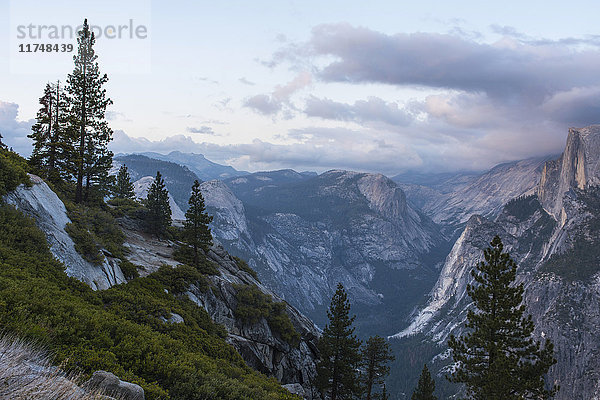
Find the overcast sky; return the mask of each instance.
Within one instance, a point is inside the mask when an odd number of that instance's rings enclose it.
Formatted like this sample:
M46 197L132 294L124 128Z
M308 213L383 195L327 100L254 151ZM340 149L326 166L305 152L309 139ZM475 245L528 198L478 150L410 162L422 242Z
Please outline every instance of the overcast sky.
M17 44L17 24L80 24L84 17L104 27L130 21L147 27L146 39L98 39L97 48L101 70L109 75L108 94L114 101L108 115L116 136L111 148L116 152L180 150L205 154L209 159L249 171L284 168L321 171L338 168L394 174L409 169L425 171L482 170L501 162L562 152L568 128L600 123L600 2L596 1L349 1L87 1L57 1L0 0L0 25L10 28L0 30L0 130L7 143L26 156L29 152L28 134L45 82L65 78L70 71L72 54L16 54Z

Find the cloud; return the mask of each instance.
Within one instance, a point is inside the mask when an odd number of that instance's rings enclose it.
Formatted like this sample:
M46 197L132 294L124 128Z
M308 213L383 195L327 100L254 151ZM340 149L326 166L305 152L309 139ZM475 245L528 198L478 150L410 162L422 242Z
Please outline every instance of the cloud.
M400 33L392 35L343 23L319 25L313 29L310 39L303 43L287 43L272 56L272 65L288 63L292 69L302 68L311 71L321 87L329 84L344 85L350 91L354 86L361 90L371 84L388 85L400 91L406 88L417 89L423 94L419 99L407 100L402 104L372 96L349 104L314 95L309 97L304 108L306 115L343 123L351 122L359 125L361 130L376 129L380 132L394 133L422 159L426 168L465 169L482 170L496 163L534 156L557 153L562 151L568 126L583 126L600 123L600 39L600 35L548 39L531 37L509 26L491 25L491 31L502 38L494 42L484 42L484 35L457 29L448 34L432 33ZM397 143L386 138L386 143Z
M289 112L295 108L290 101L293 94L308 86L312 83L312 75L305 71L300 73L291 81L284 85L277 85L270 94L259 94L251 97L245 100L244 106L250 108L259 113L265 115L275 115L282 111L286 111L289 116Z
M269 95L263 94L259 94L249 98L244 102L244 106L250 108L259 113L265 115L271 115L276 114L282 109L282 105L280 101L276 99Z
M377 83L405 86L416 86L484 93L491 97L509 98L520 97L539 101L558 92L570 89L574 87L600 84L600 74L596 73L600 65L600 52L596 49L577 50L559 41L531 44L512 37L506 37L495 43L481 43L451 34L423 33L403 33L389 35L361 27L355 27L348 24L316 25L309 43L291 48L310 53L314 57L323 57L327 62L317 69L316 77L326 82ZM289 50L286 57L291 60L300 57Z
M580 87L574 88L568 91L557 93L542 104L543 111L554 120L560 123L571 126L581 126L589 124L591 121L600 122L600 86L592 87Z
M32 146L32 141L27 137L31 132L31 128L35 121L34 120L22 121L17 120L19 106L14 103L0 101L0 133L3 137L2 141L8 146L13 148L15 151L24 156L28 156L31 154Z
M308 98L304 112L309 116L342 121L352 121L360 123L369 122L381 122L395 126L408 126L414 117L404 108L400 108L397 103L387 102L377 97L370 97L366 100L360 100L351 105L351 104L336 102L327 98L322 99L312 96Z
M255 84L254 82L250 81L244 77L238 79L239 82L245 84L245 85L254 86Z
M203 154L212 161L232 165L238 169L254 171L286 168L309 169L322 171L337 168L394 174L401 168L415 168L423 164L423 160L413 150L401 143L389 143L380 137L342 128L327 128L313 127L290 131L288 137L298 139L296 143L286 144L276 144L256 139L248 143L221 145L195 142L190 136L176 135L155 142L144 138L132 138L122 131L115 131L114 139L109 146L114 153L137 153L151 151L166 153L176 150Z
M187 127L187 131L191 133L202 134L207 135L218 136L222 136L219 134L215 133L213 129L211 127L207 126L201 126L199 127Z
M114 121L118 120L127 122L131 122L133 121L129 118L123 113L110 110L106 111L105 116L108 121Z

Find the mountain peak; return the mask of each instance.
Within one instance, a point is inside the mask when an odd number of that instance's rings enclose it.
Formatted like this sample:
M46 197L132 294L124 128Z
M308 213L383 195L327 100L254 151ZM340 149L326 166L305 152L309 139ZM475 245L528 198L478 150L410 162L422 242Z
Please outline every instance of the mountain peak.
M550 161L545 164L537 191L538 197L544 208L557 219L561 212L564 193L574 188L581 189L600 184L600 125L593 125L583 128L570 128L564 152L558 160Z

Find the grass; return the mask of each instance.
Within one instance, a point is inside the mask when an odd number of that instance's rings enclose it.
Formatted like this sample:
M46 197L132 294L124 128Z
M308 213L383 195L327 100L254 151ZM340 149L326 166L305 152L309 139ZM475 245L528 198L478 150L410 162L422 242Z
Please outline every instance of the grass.
M67 373L60 368L53 366L50 358L42 348L14 336L6 335L0 337L0 379L0 399L78 400L97 400L104 399L103 393L97 390L84 390L78 385L81 381L81 376L75 373Z

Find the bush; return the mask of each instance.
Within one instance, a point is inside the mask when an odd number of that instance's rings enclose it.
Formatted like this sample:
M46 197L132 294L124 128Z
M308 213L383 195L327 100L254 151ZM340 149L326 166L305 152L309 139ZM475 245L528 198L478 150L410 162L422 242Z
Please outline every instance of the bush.
M131 280L139 277L138 267L129 261L127 260L121 260L120 265L119 263L120 268L123 273L124 277L128 280Z
M144 208L142 204L136 200L119 198L115 198L108 201L107 203L110 207L110 213L116 218L124 217L126 216L132 218L138 219L142 219L144 212Z
M234 258L239 269L249 274L255 279L259 281L258 275L257 272L250 267L245 260L242 259L234 256L233 258Z
M0 197L15 189L20 183L29 183L29 179L27 175L27 165L25 160L15 153L4 149L0 149Z
M300 336L294 327L286 311L286 305L282 302L274 302L272 297L262 292L257 286L251 285L233 285L237 291L236 295L236 299L238 303L235 312L235 316L241 319L245 323L254 324L265 318L270 328L281 336L281 338L293 346L297 346L300 341Z
M67 201L65 204L67 208L68 215L72 222L65 228L75 243L76 250L87 260L98 265L104 260L104 256L101 251L102 248L110 252L115 257L122 258L126 255L126 250L123 244L125 237L117 223L111 214L100 207L95 207L79 204L71 203Z
M193 265L194 258L192 249L185 245L178 245L173 252L173 258L177 261L181 263L189 265ZM198 264L196 268L200 273L207 275L220 275L217 267L204 256L200 255Z
M0 205L0 325L4 330L45 345L55 354L54 363L63 363L67 370L80 370L87 374L100 369L110 371L125 380L140 384L146 392L146 398L150 400L159 398L188 400L203 398L226 399L295 399L273 379L264 377L247 366L234 348L225 342L226 333L223 327L213 323L206 311L182 295L191 284L197 284L203 279L197 270L190 267L162 268L155 273L103 291L94 292L88 286L64 274L65 266L54 259L48 248L44 234L37 228L32 220L25 217L11 206ZM174 313L181 315L185 322L172 324L163 322Z
M64 228L74 242L76 251L86 260L94 264L98 265L102 264L105 256L101 253L99 243L94 238L94 237L85 227L78 224L68 223Z

